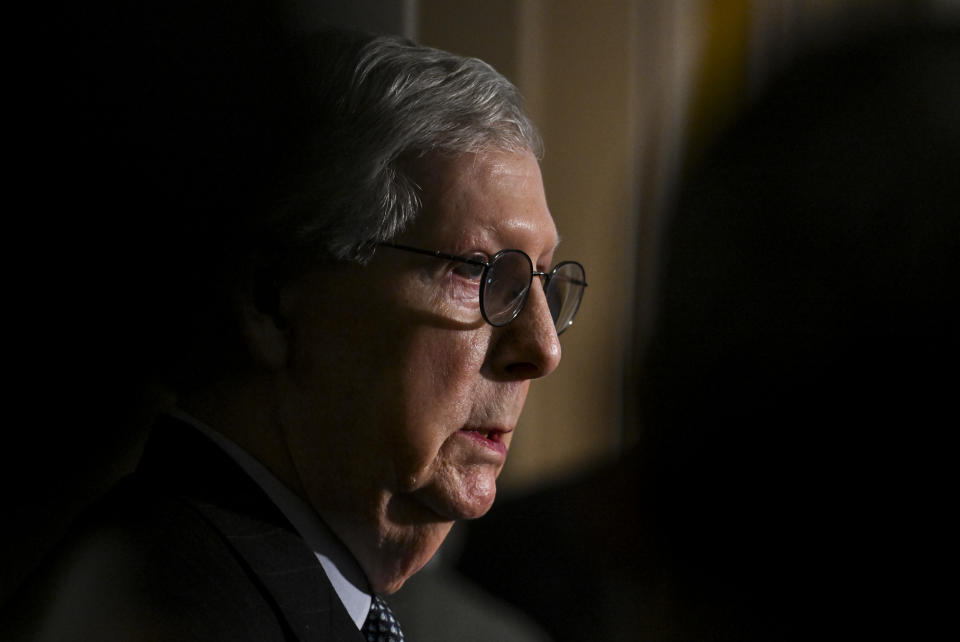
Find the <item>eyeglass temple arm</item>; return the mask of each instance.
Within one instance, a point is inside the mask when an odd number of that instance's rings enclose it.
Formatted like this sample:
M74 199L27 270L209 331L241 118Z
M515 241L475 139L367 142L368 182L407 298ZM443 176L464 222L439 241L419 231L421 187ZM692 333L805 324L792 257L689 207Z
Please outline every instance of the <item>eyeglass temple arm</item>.
M442 259L458 261L474 265L486 267L488 265L487 262L446 253L436 250L428 250L404 245L387 242L379 242L377 246L383 246Z

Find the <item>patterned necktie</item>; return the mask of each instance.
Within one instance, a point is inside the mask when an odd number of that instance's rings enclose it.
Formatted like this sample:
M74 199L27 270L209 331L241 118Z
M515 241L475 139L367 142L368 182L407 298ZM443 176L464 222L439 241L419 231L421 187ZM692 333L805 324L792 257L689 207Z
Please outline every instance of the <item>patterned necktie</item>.
M368 616L361 630L368 642L404 642L404 637L399 624L386 602L378 595L374 594Z

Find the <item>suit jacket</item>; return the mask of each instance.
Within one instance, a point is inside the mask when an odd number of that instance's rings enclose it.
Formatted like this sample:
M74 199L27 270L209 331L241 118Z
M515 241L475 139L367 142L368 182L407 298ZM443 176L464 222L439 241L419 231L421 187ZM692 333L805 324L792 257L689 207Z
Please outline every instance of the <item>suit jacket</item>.
M224 452L195 429L171 418L162 418L155 427L136 473L125 479L88 514L44 571L5 610L0 638L32 640L152 640L363 641L311 550L257 484Z

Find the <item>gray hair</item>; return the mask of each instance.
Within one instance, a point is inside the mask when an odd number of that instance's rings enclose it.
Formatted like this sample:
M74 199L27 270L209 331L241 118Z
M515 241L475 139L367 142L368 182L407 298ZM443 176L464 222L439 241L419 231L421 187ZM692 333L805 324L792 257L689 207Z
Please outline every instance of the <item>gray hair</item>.
M296 183L274 213L272 223L281 234L275 249L290 254L298 249L335 260L368 261L377 243L395 238L417 215L420 209L420 188L410 176L410 161L431 154L476 153L491 149L542 154L542 143L535 127L523 110L519 92L508 80L483 61L425 47L392 35L357 41L357 37L336 32L314 39L300 82L309 109L306 144L307 170L294 171Z
M274 47L268 42L240 60L233 53L205 52L181 62L180 50L160 62L172 101L144 101L155 110L162 125L171 113L181 119L157 129L153 139L159 152L146 154L136 147L132 156L148 166L143 173L156 212L177 215L176 248L175 272L164 285L188 312L162 324L164 334L179 334L162 358L172 380L184 388L199 385L232 366L242 340L234 314L234 294L251 291L261 309L275 310L280 285L323 263L368 262L378 242L392 240L416 218L421 208L421 190L412 177L414 162L425 157L499 150L541 154L542 144L514 86L486 63L418 45L404 39L330 30ZM139 142L139 128L129 138ZM151 89L150 96L167 96Z

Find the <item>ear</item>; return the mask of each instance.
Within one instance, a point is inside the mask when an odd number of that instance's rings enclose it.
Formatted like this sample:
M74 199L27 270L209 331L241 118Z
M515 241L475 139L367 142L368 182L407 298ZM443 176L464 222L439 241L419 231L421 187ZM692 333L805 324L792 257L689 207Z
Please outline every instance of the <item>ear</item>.
M240 290L236 297L235 306L242 334L250 355L255 363L269 370L279 370L287 363L289 346L288 327L282 312L282 286L274 283L252 282Z

